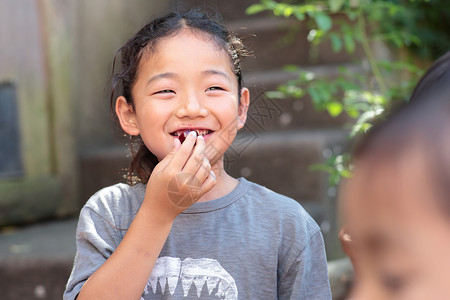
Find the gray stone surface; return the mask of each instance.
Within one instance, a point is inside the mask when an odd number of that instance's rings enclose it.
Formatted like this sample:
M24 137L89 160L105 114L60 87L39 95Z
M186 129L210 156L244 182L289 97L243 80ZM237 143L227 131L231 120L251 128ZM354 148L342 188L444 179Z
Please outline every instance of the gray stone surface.
M76 249L75 242L76 219L57 221L19 228L10 227L3 228L0 237L0 298L6 300L41 299L55 300L62 299L62 294L71 269Z
M354 271L351 263L348 258L343 258L329 261L328 266L329 277L333 300L341 300L348 299L350 290L354 282Z
M102 149L98 151L83 154L80 158L80 183L81 187L80 192L80 207L95 193L101 188L120 182L125 182L123 177L126 173L131 158L129 156L129 149L125 146L120 147L116 146Z
M321 65L341 63L342 64L354 61L362 56L362 52L360 47L356 48L354 53L350 54L344 51L338 52L333 52L330 41L326 41L317 46L313 46L308 40L308 36L309 30L306 22L300 22L292 18L257 15L257 17L244 19L229 24L231 28L244 42L249 49L253 53L253 57L244 60L243 65L243 69L253 72L259 71L263 72L269 70L279 68L280 66L292 64L303 66ZM342 17L335 17L333 22L343 22Z
M313 202L325 202L323 193L326 188L323 172L313 172L309 170L310 165L324 162L324 151L341 144L345 139L345 132L338 130L306 130L296 131L286 131L262 133L247 133L238 136L227 152L225 161L227 169L232 176L237 177L243 176L250 180L265 186L275 191L291 197L302 203Z

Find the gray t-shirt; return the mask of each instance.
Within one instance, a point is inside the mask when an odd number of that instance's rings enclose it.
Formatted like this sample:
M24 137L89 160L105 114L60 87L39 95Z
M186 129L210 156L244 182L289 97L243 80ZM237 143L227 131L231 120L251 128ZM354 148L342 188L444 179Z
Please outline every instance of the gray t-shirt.
M206 202L199 202L188 208L175 219L172 229L166 241L142 295L141 299L304 299L312 300L331 299L324 245L320 230L316 223L296 201L276 193L264 187L240 178L238 186L229 194L221 198ZM64 300L75 299L85 281L104 263L120 243L144 199L145 185L129 186L121 183L98 191L86 204L81 212L76 235L77 251L73 269L64 294Z

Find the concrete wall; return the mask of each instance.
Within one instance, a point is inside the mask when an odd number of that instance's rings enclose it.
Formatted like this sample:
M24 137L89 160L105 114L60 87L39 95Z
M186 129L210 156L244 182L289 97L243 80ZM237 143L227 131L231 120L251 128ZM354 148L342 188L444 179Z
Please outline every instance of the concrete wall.
M17 121L20 130L17 138L20 146L19 154L23 168L19 175L0 177L0 226L32 222L45 218L75 214L83 202L80 198L79 162L84 154L116 145L110 120L107 87L111 64L114 54L130 35L149 19L166 10L169 2L165 1L133 0L98 0L94 1L80 0L0 0L0 83L12 83L16 89ZM2 155L2 163L8 160L7 155ZM8 127L0 124L0 130Z
M74 71L76 78L74 96L74 101L77 105L76 118L77 151L81 154L87 153L113 145L117 145L110 120L109 105L109 99L110 85L108 81L110 75L113 58L117 50L124 44L126 40L148 21L166 10L168 6L169 1L141 0L124 1L120 0L98 0L94 1L84 0L76 1L77 11L76 51L75 56L76 63Z

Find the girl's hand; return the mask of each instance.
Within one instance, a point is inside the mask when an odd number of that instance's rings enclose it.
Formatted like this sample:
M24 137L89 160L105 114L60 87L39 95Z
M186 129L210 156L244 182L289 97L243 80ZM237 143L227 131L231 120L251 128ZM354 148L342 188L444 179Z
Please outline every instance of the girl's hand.
M196 137L196 131L191 131L182 145L178 139L174 139L174 145L171 151L154 169L148 181L143 205L150 206L152 210L156 209L165 220L172 220L185 209L197 201L205 194L212 189L216 182L215 174L211 170L211 166L208 160L204 155L206 146L203 137Z

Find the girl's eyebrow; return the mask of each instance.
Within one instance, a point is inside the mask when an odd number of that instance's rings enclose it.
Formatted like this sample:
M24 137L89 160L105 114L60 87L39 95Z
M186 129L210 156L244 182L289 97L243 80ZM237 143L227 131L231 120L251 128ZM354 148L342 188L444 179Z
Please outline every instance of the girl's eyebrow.
M209 69L201 72L206 75L218 75L224 77L226 80L231 81L230 77L224 72L219 70Z
M158 74L150 78L147 82L147 86L154 81L158 80L159 79L167 78L172 79L178 77L177 73L167 72L165 73ZM221 76L227 80L227 81L231 82L231 80L229 76L224 72L219 70L209 69L207 70L202 71L202 74L209 75L217 75Z
M147 83L147 86L152 82L159 79L167 78L171 79L172 78L178 77L177 74L169 72L164 73L158 74L150 78Z

